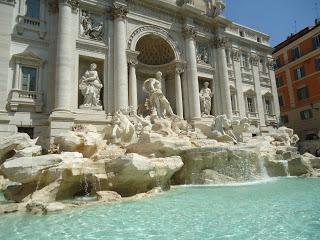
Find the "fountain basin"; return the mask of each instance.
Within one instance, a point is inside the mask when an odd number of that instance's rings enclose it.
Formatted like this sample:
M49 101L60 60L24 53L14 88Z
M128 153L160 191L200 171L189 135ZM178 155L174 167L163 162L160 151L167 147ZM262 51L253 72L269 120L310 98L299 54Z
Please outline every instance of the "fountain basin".
M28 239L97 239L129 239L222 239L259 239L263 240L290 239L308 240L320 238L320 179L292 178L282 178L258 184L238 186L234 185L222 186L184 186L174 187L171 191L162 193L152 198L137 201L117 203L108 205L100 205L70 210L57 214L52 214L41 216L20 213L4 215L0 218L0 234L7 240Z

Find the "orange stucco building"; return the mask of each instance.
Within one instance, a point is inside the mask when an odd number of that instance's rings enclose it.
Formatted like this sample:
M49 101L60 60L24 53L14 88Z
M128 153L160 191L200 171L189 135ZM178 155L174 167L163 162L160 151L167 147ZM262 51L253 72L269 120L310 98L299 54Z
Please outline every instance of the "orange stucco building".
M308 27L295 34L290 36L284 41L276 46L273 55L275 62L275 67L276 81L278 92L281 115L280 123L288 127L293 128L302 140L314 139L319 135L320 127L320 21L315 21L315 26Z

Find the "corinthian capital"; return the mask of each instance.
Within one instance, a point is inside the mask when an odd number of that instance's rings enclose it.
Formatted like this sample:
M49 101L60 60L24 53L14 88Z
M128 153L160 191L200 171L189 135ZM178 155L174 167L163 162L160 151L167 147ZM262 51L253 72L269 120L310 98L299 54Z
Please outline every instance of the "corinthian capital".
M196 27L190 26L185 26L184 28L183 26L182 32L185 38L195 38L197 35L195 28Z
M65 3L69 5L72 9L74 11L76 11L79 7L80 3L79 5L79 0L59 0L59 2Z
M122 18L125 19L128 13L128 7L126 5L114 3L112 9L112 15L114 19L118 18Z
M213 46L218 49L219 48L225 48L228 42L228 41L226 37L214 37L212 40Z

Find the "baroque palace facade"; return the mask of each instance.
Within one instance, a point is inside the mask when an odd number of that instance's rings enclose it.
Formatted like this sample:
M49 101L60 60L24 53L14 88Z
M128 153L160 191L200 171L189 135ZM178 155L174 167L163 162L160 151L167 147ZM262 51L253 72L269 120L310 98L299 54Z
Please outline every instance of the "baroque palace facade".
M226 114L228 118L248 117L256 134L265 131L278 123L279 111L278 97L274 74L272 52L267 35L232 22L223 16L224 4L221 0L103 0L0 0L0 53L0 137L17 132L27 132L34 137L39 137L39 142L47 147L51 138L76 124L94 124L100 131L108 122L115 111L131 106L132 109L141 113L145 102L146 94L143 90L143 84L146 79L157 76L161 82L161 88L172 107L174 113L192 122L205 121L209 115ZM213 98L205 111L201 107L200 94L203 90ZM211 91L205 91L207 85ZM156 74L159 70L163 74Z

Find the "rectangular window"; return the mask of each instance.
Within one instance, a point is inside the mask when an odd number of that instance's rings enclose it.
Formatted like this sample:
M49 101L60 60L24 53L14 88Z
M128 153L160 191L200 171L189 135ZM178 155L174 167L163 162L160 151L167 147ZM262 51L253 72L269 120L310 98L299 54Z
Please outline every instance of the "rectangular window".
M264 59L260 59L259 63L260 67L260 70L265 73L267 72L267 70L266 63Z
M315 67L316 71L320 71L320 58L316 59L315 60Z
M22 90L31 91L36 91L37 72L37 70L36 68L28 67L23 66L21 69L22 69L22 83L21 88Z
M275 59L275 68L278 69L281 67L281 62L279 57Z
M284 106L284 103L283 96L278 96L279 105L282 106Z
M296 69L295 68L294 74L295 72L295 79L298 80L304 77L305 75L305 71L304 66L302 66L300 67Z
M269 115L272 115L273 113L272 108L272 104L270 99L265 99L265 113Z
M39 19L40 17L40 0L27 0L26 3L27 10L26 15L28 17Z
M303 100L309 98L308 87L304 87L297 90L297 95L299 100Z
M242 54L241 56L242 62L242 66L245 68L249 68L249 64L248 57L246 54Z
M301 120L305 120L313 118L312 110L310 109L302 111L300 113Z
M299 47L297 47L291 50L292 56L292 60L296 60L296 59L300 58L300 52Z
M250 97L247 97L247 106L248 112L253 113L255 113L255 105L254 98Z
M231 101L232 111L236 111L237 110L236 103L236 96L233 94L231 94Z
M285 124L289 122L289 120L288 115L284 115L280 117L280 122L281 124Z
M276 84L277 88L279 88L283 86L284 84L283 79L280 75L279 77L276 77Z
M257 42L261 43L261 37L257 37Z
M241 37L244 37L244 33L245 32L241 31L239 33Z
M320 35L316 35L318 36L314 36L312 39L313 49L316 49L320 47Z

